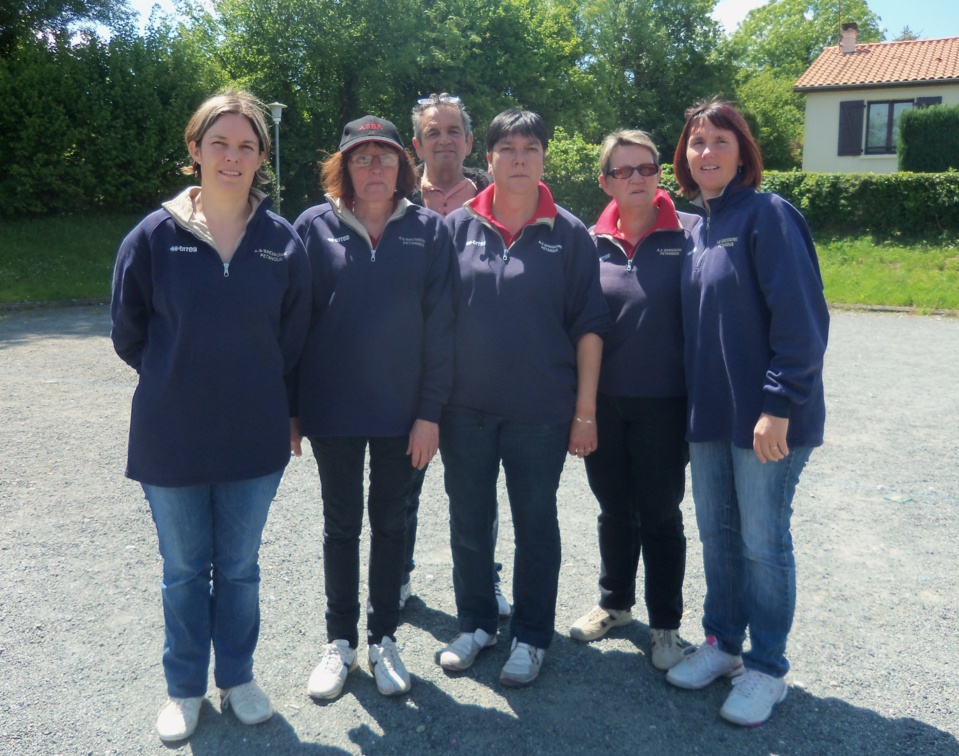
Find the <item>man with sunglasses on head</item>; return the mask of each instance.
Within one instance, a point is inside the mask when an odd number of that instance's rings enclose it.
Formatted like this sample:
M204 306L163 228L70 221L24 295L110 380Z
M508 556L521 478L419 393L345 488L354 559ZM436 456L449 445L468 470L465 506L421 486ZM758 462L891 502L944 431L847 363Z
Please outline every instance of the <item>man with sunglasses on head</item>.
M460 98L446 93L434 94L418 101L412 112L413 143L417 156L422 162L419 178L410 200L439 213L444 217L460 207L490 183L489 175L485 171L463 167L464 160L472 152L473 138L470 118Z
M460 98L447 93L433 94L419 100L412 111L413 145L421 163L415 188L409 199L446 217L490 184L490 175L485 171L464 166L464 160L472 152L473 140L470 117ZM425 467L419 475L408 509L405 575L401 593L400 609L412 594L411 574L415 565L413 556L417 531L419 500L426 472ZM495 565L494 578L499 617L510 617L511 607L501 590L499 571L502 565L498 561ZM494 524L493 541L495 545L499 519Z

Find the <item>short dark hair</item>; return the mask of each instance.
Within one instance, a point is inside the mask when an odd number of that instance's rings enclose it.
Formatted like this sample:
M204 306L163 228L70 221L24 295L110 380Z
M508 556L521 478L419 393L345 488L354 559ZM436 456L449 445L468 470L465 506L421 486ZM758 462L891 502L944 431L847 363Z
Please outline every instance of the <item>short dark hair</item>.
M536 139L541 143L544 153L547 151L549 139L545 123L539 115L531 111L516 109L509 109L498 114L490 124L486 137L486 153L492 152L497 143L509 137L517 134Z
M346 152L338 151L321 163L321 185L324 191L334 197L349 202L354 199L354 190L347 166L349 156L354 150L350 150ZM397 181L394 196L398 198L410 196L416 184L416 171L412 158L406 150L399 150L380 143L384 149L391 149L399 154L400 158L399 163Z
M715 99L693 105L685 113L686 121L674 155L673 173L682 190L689 196L696 194L699 188L692 176L686 154L692 130L704 120L708 120L714 127L731 131L736 134L739 150L739 156L742 166L742 184L758 189L762 181L763 163L761 152L745 119L730 102Z

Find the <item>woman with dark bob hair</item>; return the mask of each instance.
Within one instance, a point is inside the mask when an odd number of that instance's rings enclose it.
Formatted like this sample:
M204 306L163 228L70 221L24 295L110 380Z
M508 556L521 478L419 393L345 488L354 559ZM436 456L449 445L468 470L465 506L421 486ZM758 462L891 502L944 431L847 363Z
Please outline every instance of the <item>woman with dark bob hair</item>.
M608 310L600 288L596 250L583 223L555 204L542 179L548 137L543 119L530 111L508 110L494 117L486 136L487 159L494 183L446 218L458 259L459 281L456 297L455 387L442 417L440 439L449 502L454 588L460 634L440 653L440 664L450 672L468 670L481 651L496 644L498 610L493 577L494 545L492 535L497 506L497 477L503 464L515 535L514 610L511 621L512 649L499 677L502 685L523 686L536 680L553 635L561 550L557 511L557 490L567 451L582 459L596 448L596 391L604 334L609 328Z
M269 211L270 199L252 185L267 178L260 170L270 151L270 141L261 103L244 91L228 91L204 101L190 121L184 135L191 160L184 172L200 180L141 221L120 246L113 279L112 338L117 354L139 373L130 424L127 476L141 483L155 523L163 562L162 598L165 626L163 665L169 697L155 723L161 740L176 741L192 735L207 688L211 645L214 653L214 678L222 700L245 725L266 721L274 712L269 699L253 678L253 657L260 625L258 552L269 509L289 458L290 413L285 377L294 370L307 332L310 309L310 271L302 241L285 220Z
M382 695L398 695L410 690L410 678L395 645L405 561L406 510L418 472L430 462L438 448L440 413L452 385L453 331L452 309L453 255L441 215L405 200L414 187L415 170L393 123L367 115L344 126L339 150L324 162L321 174L327 202L304 212L294 224L306 246L313 272L313 316L299 371L298 416L292 440L294 452L299 450L301 434L310 438L321 481L324 519L323 557L327 606L327 642L308 684L309 695L320 700L339 697L349 673L357 667L359 603L359 546L364 510L364 460L368 448L370 476L368 506L371 531L367 617L369 667Z
M631 622L640 557L644 565L644 595L650 631L652 665L665 671L679 662L687 645L679 635L683 606L686 542L681 509L688 453L685 438L686 412L680 279L683 256L692 246L689 229L700 222L697 216L677 212L668 194L658 186L662 173L658 149L649 134L639 130L622 130L608 136L601 147L599 184L611 200L591 230L599 252L601 284L614 324L605 339L597 402L598 448L584 460L589 484L600 506L598 529L600 557L599 604L574 623L569 634L581 642L602 638L609 629Z
M733 688L719 713L740 726L764 723L788 691L784 678L790 667L784 654L796 604L796 574L790 526L793 498L802 471L814 447L822 445L825 413L822 372L829 320L815 247L805 220L797 210L778 195L758 192L763 170L761 154L744 118L728 102L712 101L690 108L674 158L674 172L683 190L703 207L707 221L696 230L694 250L684 258L681 289L685 338L685 365L689 407L687 430L694 502L703 550L706 587L703 622L707 641L666 674L669 681L680 687L699 690L721 677L733 678ZM748 629L750 649L742 653Z

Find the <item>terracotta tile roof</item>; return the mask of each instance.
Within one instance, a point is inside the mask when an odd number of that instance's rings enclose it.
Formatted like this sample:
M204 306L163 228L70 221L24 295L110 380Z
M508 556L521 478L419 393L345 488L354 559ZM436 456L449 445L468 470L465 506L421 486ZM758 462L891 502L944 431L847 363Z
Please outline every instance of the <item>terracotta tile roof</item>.
M806 91L818 89L859 88L894 84L959 83L959 37L937 39L857 44L855 53L842 54L839 46L826 48L794 85L795 91Z

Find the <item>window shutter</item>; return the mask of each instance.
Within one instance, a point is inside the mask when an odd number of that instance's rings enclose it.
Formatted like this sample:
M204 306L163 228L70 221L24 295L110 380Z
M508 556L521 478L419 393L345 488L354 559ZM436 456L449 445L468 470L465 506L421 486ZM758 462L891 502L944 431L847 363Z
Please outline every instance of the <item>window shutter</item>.
M865 101L841 101L840 106L838 156L851 155L857 156L862 154L862 146L863 124L865 105Z
M915 101L915 107L919 109L942 104L942 96L935 96L933 97L917 97Z

